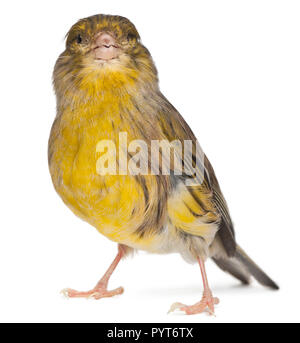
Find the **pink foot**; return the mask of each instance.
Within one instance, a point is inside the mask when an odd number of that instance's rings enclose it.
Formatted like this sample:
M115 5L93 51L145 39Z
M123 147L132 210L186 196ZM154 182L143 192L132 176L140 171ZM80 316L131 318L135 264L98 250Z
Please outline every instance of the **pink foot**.
M124 254L124 246L119 245L118 249L118 253L114 260L102 278L92 290L85 292L80 292L72 289L66 288L61 291L62 294L69 298L93 298L97 300L101 298L110 297L121 294L125 291L122 286L113 290L107 290L108 282L113 272L118 264L122 258Z
M96 288L86 292L81 292L68 288L62 290L61 293L68 298L93 298L97 300L101 298L110 297L121 294L124 292L123 286L113 290L107 290L107 289L103 287L104 288Z
M208 292L204 292L201 301L193 305L189 306L178 302L173 304L170 309L168 313L171 312L175 311L177 309L184 312L189 315L194 314L201 313L205 311L206 310L210 313L208 314L214 315L214 305L219 303L219 299L215 297L213 297L211 291L206 291Z

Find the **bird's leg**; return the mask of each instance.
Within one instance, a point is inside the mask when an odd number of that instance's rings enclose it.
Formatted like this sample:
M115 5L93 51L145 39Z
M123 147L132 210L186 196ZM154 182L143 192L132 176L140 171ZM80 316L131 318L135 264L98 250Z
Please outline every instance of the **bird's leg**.
M124 249L120 244L118 247L118 253L114 260L106 272L97 284L92 290L86 292L82 292L67 288L61 291L67 297L73 298L78 297L91 298L98 299L106 297L111 297L115 295L122 294L124 291L123 287L120 287L113 290L107 290L108 282L113 272L120 261L124 255Z
M204 287L203 294L201 301L196 303L196 304L190 306L180 303L174 303L171 307L169 311L170 312L175 311L173 310L179 309L180 311L184 311L187 314L195 314L204 312L207 309L210 314L214 314L214 305L219 303L219 299L214 297L213 296L211 291L209 287L204 263L202 259L198 257L198 261L200 268Z

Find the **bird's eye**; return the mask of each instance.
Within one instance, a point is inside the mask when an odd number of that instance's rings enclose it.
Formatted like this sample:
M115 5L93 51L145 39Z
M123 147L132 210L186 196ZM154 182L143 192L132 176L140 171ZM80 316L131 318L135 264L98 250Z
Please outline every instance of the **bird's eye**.
M127 36L127 40L129 41L135 39L135 35L131 33L130 32Z
M76 38L76 42L79 44L83 43L82 42L82 37L79 33Z

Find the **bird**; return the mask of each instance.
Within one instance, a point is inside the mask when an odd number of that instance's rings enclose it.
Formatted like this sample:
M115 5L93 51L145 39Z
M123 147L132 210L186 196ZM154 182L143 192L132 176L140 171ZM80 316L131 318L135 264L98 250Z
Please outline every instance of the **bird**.
M48 159L50 173L55 190L72 212L95 228L118 246L117 255L99 282L90 291L79 291L69 288L62 290L66 296L72 298L91 298L98 299L123 294L123 286L110 291L108 284L110 277L121 260L139 250L155 254L179 253L188 263L195 263L199 265L203 283L203 292L201 300L192 305L176 302L170 307L170 312L177 310L189 315L205 312L214 315L219 299L213 295L208 282L205 264L210 257L220 269L230 274L244 284L249 284L252 276L261 284L272 289L279 289L278 285L251 259L237 243L233 224L228 207L211 164L201 149L195 135L181 115L160 91L157 69L149 51L143 44L136 28L130 20L118 15L99 14L78 20L67 33L65 49L57 59L53 73L53 84L56 97L56 116L51 129L48 145ZM158 159L152 158L153 148L156 144ZM169 149L171 158L166 158L163 152ZM182 150L190 152L187 157Z

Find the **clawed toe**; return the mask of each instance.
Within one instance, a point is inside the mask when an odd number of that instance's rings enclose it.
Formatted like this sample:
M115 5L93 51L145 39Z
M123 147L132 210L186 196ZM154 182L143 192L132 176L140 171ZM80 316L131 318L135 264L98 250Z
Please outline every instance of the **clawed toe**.
M113 296L122 294L124 292L124 288L122 287L120 287L118 288L110 291L106 290L98 290L92 293L88 298L92 298L96 300L100 299L101 298L109 297L113 297Z
M176 302L172 304L168 312L167 312L168 314L177 310L183 311L182 310L182 308L186 307L186 305L179 302Z
M170 310L169 309L168 313L173 312L177 310L184 312L188 315L197 314L206 311L211 315L214 315L214 305L218 304L219 303L219 299L211 296L207 297L208 296L204 296L201 301L195 304L190 306L177 302L171 305Z
M108 290L103 288L95 289L92 290L87 292L81 292L68 288L63 289L60 293L64 295L65 297L70 298L80 298L93 299L97 300L101 298L110 297L121 294L124 292L123 286L118 288L113 290Z
M69 298L69 290L71 289L65 288L61 290L60 293L60 295L61 293L64 297Z

